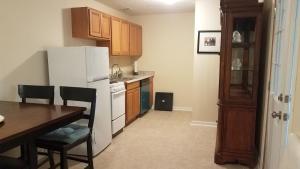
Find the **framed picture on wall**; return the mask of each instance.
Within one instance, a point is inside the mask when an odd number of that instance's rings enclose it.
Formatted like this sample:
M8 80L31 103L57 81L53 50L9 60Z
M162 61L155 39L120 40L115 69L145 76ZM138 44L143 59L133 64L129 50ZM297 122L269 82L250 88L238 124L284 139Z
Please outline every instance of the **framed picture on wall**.
M220 53L221 41L221 31L211 30L206 30L204 31L198 31L198 40L197 49L197 53L202 54L206 53L207 54L218 54Z

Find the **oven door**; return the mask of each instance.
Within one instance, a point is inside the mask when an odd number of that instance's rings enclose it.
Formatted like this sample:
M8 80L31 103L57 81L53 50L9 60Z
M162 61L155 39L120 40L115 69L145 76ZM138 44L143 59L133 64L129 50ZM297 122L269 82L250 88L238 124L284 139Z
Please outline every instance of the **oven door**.
M112 93L112 120L114 120L121 116L125 114L125 94L126 90L121 90L123 91L117 91L119 92Z

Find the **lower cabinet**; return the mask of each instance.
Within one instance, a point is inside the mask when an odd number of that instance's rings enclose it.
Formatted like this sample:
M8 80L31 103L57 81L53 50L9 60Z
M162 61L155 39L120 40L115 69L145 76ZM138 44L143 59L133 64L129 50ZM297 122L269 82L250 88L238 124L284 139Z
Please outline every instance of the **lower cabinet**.
M131 83L130 83L126 85L126 90L127 88L126 95L126 125L127 125L133 121L137 118L140 112L140 81L135 82Z
M219 105L219 109L217 135L216 149L215 154L215 162L222 165L228 163L237 163L247 165L250 167L254 167L257 162L257 156L255 140L256 118L256 108L249 107L245 108L241 106L231 105Z
M141 111L141 81L135 81L137 82L127 83L126 84L126 113L125 111L126 119L126 125L130 124L132 122L140 115ZM149 88L149 102L150 108L152 107L153 103L153 77L149 77L149 83L150 81Z

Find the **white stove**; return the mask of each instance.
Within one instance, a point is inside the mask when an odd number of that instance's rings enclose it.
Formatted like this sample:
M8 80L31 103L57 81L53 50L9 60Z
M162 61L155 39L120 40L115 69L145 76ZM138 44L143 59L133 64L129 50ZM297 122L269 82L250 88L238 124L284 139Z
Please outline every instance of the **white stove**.
M126 90L124 82L116 82L118 83L114 83L110 84L111 98L111 102L112 120L112 133L113 135L125 127L125 96Z
M124 82L117 82L115 83L111 83L110 85L110 89L111 93L114 93L120 91L125 90L125 86Z

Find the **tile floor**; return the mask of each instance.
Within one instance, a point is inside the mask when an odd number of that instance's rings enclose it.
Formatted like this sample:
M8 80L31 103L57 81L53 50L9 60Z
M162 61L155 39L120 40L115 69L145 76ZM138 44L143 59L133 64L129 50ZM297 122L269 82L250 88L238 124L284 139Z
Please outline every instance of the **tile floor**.
M215 143L216 128L211 127L191 126L191 112L173 112L151 111L144 116L138 119L129 126L125 128L123 132L113 139L113 143L94 159L94 163L95 169L247 169L246 167L235 165L229 165L221 166L214 164L213 160ZM69 165L71 169L79 169L84 168L85 164L71 163Z

